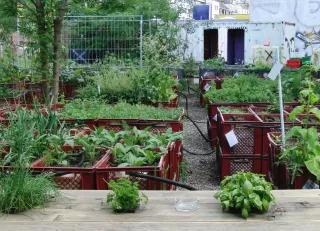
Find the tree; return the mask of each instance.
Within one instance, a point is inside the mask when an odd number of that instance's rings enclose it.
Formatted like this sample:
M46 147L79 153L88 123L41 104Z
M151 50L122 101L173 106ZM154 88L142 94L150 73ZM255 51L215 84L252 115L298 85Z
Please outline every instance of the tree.
M0 14L1 18L19 18L19 23L18 28L20 33L27 38L29 42L29 46L33 48L34 53L36 54L39 73L41 80L45 82L45 94L47 99L49 99L49 88L53 86L52 102L57 102L59 87L59 81L61 69L60 66L62 41L61 40L61 36L64 16L67 12L68 4L68 0L0 0L0 10L1 8ZM1 25L6 28L6 23L1 19L0 24Z

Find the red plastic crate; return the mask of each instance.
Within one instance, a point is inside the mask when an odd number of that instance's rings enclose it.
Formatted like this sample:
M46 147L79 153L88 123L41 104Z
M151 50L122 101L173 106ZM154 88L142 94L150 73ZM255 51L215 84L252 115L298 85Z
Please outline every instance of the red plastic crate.
M217 125L219 144L223 154L243 155L256 154L262 154L262 132L260 127L261 123L253 114L225 114L221 113L218 108L218 127ZM239 143L232 147L230 147L225 134L233 130L237 138Z
M291 59L287 61L287 67L294 69L300 68L302 64L300 59Z
M267 135L270 132L277 132L281 130L280 118L280 114L258 114L254 113L255 117L260 120L262 121L261 131L262 133L262 153L266 155L268 154L269 150L269 143ZM285 124L285 128L286 130L293 126L297 126L301 125L301 121L297 120L293 121L289 121L288 116L285 112L284 114Z
M85 125L92 129L94 129L98 127L102 127L116 131L121 131L123 128L123 124L125 123L131 127L135 126L139 129L144 129L150 126L150 130L154 132L165 132L168 128L172 128L173 132L178 132L183 131L183 124L181 120L152 120L130 119L64 119L60 121L62 121L72 125L76 124L80 124Z
M220 89L222 89L222 84L224 80L224 78L223 77L213 76L209 76L205 77L201 76L199 80L200 99L200 104L202 107L206 105L207 103L207 101L204 95L206 92L205 88L207 84L213 86L212 82L214 81L215 83L215 88L219 90Z
M177 95L177 97L173 99L168 102L157 102L152 105L156 107L172 108L177 108L179 104L179 98Z
M244 171L245 172L251 172L259 174L263 174L267 176L269 167L269 163L268 158L261 155L251 155L253 154L245 155L234 155L222 154L219 159L220 159L220 178L222 181L224 177L229 176L238 172Z
M278 158L281 152L282 145L275 142L274 138L272 137L276 136L280 136L282 134L278 132L271 132L267 134L267 135L269 143L269 150L270 168L269 177L271 182L279 189L289 189L290 183L290 179L289 174L287 168L283 164L279 164L278 162ZM304 185L310 177L310 175L309 171L305 168L302 175L296 177L296 178L293 183L292 188L295 189L302 189Z
M86 190L91 190L96 189L95 176L95 168L100 161L98 160L94 166L90 167L57 167L53 166L47 167L44 165L43 158L34 162L30 167L31 171L42 172L51 172L61 175L54 178L54 179L60 189L69 190L77 190L81 189ZM64 151L68 152L79 151L82 147L76 147L64 146ZM102 150L101 156L101 160L105 158L107 154L107 150Z
M103 190L108 189L108 182L125 176L131 172L136 173L140 173L148 175L160 177L170 179L170 156L169 152L165 153L161 158L157 166L153 166L125 167L112 167L111 163L112 161L112 152L113 151L109 150L106 156L97 164L95 169L96 173L96 188L99 190ZM139 179L141 178L136 179L131 177L132 180L139 182L140 188L146 190L156 190L171 189L171 187L162 183L155 181L147 179Z
M212 146L215 146L217 141L218 136L218 107L225 106L225 107L240 108L247 108L253 104L241 103L210 103L208 107L208 127L209 125L211 129L208 129L208 134L210 134L212 143L211 141ZM261 103L256 103L256 105L265 105L267 104Z

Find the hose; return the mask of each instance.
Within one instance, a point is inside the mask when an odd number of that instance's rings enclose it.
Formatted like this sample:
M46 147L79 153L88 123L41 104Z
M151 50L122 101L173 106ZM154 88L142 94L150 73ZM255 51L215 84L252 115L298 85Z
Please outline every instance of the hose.
M153 180L159 182L167 183L168 184L177 186L182 188L187 189L191 191L197 191L197 189L189 185L184 184L173 180L170 180L168 179L155 176L149 175L138 173L128 172L127 174L130 176L141 178Z
M208 139L203 133L196 123L196 122L191 119L188 115L184 115L184 117L191 121L191 122L196 128L200 134L206 142L210 142L214 140L212 140Z

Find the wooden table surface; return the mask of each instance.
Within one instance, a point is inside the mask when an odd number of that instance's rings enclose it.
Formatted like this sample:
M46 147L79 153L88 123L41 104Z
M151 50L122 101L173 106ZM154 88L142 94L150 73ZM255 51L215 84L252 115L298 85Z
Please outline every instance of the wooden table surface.
M61 196L54 201L49 203L45 208L34 209L18 215L0 215L0 231L6 230L19 231L32 231L71 230L134 230L145 231L149 230L153 231L158 230L184 230L188 231L207 230L256 230L296 230L309 231L313 230L320 231L320 190L297 190L295 191L274 191L277 203L271 207L268 213L261 215L254 215L246 220L234 214L223 213L217 200L213 198L214 191L198 191L194 192L186 191L149 191L145 192L149 198L149 202L146 208L138 210L135 214L113 214L111 209L107 207L103 202L108 192L106 191L61 191ZM200 207L197 211L189 212L179 212L174 209L175 199L184 197L195 198L199 200Z

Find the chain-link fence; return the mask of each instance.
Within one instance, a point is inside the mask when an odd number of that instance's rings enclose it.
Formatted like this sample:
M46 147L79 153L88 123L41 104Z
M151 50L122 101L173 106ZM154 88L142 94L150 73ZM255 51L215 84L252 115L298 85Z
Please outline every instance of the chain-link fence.
M68 55L68 58L80 64L91 64L103 60L107 60L112 57L121 60L128 60L139 63L142 63L142 53L144 25L142 16L69 16L65 18L64 34L63 32L66 51Z

